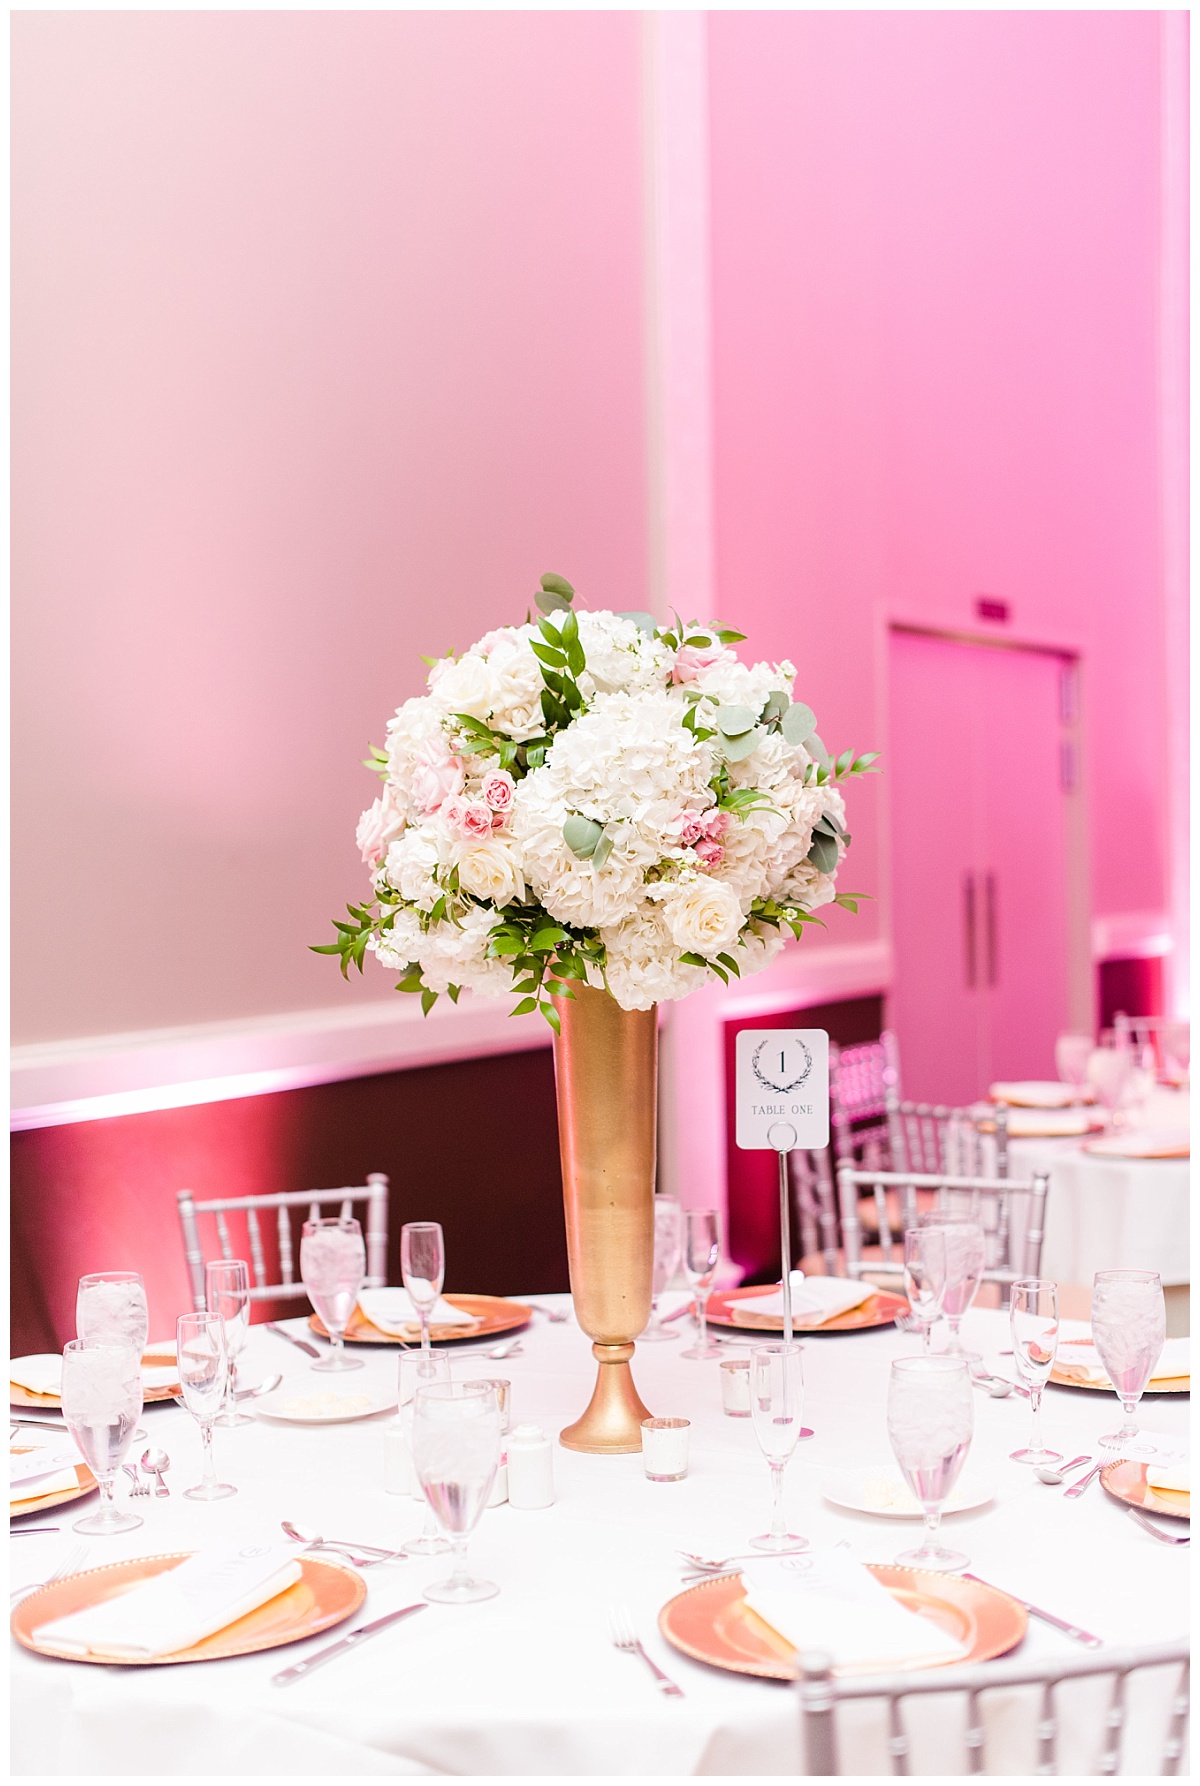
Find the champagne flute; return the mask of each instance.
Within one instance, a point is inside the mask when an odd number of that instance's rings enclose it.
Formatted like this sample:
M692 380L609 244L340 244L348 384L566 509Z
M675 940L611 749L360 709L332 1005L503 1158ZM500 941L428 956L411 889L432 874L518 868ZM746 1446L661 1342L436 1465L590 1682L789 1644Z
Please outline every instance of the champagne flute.
M141 1347L113 1342L98 1343L77 1339L64 1346L60 1400L63 1416L76 1446L99 1484L101 1503L99 1511L74 1523L74 1530L93 1535L106 1535L132 1530L144 1523L136 1514L117 1511L113 1499L113 1480L132 1440L142 1409Z
M444 1239L441 1225L433 1222L411 1222L403 1225L401 1233L401 1268L403 1284L419 1315L422 1353L427 1356L430 1351L430 1315L441 1293L444 1281L445 1259Z
M238 1492L235 1486L217 1481L212 1454L213 1425L224 1401L229 1367L223 1323L219 1317L204 1310L179 1316L177 1323L177 1346L182 1402L200 1427L203 1450L203 1477L201 1483L184 1491L185 1498L208 1501L231 1497Z
M337 1216L313 1219L303 1223L300 1253L301 1274L304 1287L331 1340L331 1353L311 1365L314 1371L341 1372L362 1368L362 1360L344 1355L344 1331L353 1313L366 1273L366 1256L360 1224L354 1217Z
M986 1258L986 1236L980 1224L932 1214L922 1219L919 1225L923 1229L936 1229L943 1234L945 1243L945 1279L941 1307L951 1333L946 1353L974 1360L979 1358L979 1353L968 1353L963 1346L959 1331L962 1318L971 1306L977 1292Z
M1010 1453L1012 1460L1037 1466L1058 1462L1063 1454L1043 1447L1040 1426L1040 1410L1043 1391L1052 1369L1059 1339L1058 1287L1054 1281L1031 1278L1014 1281L1011 1289L1010 1326L1015 1367L1018 1375L1029 1390L1031 1414L1031 1432L1029 1446Z
M683 1267L695 1299L700 1331L695 1343L679 1355L687 1360L701 1360L722 1357L721 1348L708 1340L706 1318L707 1295L714 1279L720 1255L720 1219L716 1209L689 1209L684 1212Z
M1060 1081L1071 1086L1080 1094L1088 1079L1088 1066L1095 1042L1090 1034L1076 1033L1063 1033L1058 1036L1055 1045L1055 1065Z
M755 1348L750 1357L750 1403L755 1435L772 1473L773 1511L770 1532L750 1539L753 1548L768 1551L791 1551L807 1547L807 1539L787 1531L783 1507L784 1471L802 1434L803 1392L802 1346L794 1341Z
M668 1286L680 1264L682 1215L678 1198L662 1193L654 1197L654 1250L651 1317L649 1324L638 1338L638 1343L667 1341L678 1337L660 1321L658 1314L659 1299Z
M140 1359L144 1353L148 1339L148 1308L143 1281L139 1273L132 1271L113 1271L87 1274L80 1278L77 1287L76 1320L77 1337L89 1344L131 1345L137 1348ZM140 1427L130 1436L134 1440L144 1440L148 1434Z
M450 1367L448 1355L443 1351L401 1351L398 1366L398 1394L399 1414L411 1456L413 1447L413 1413L416 1394L419 1389L435 1383L450 1384ZM401 1546L405 1554L419 1556L439 1554L450 1549L449 1540L439 1534L432 1506L426 1501L423 1530L418 1537L408 1541Z
M413 1456L416 1475L428 1503L450 1538L456 1562L451 1576L423 1589L425 1597L431 1601L464 1604L492 1597L499 1591L495 1583L470 1577L465 1566L468 1539L488 1501L499 1464L501 1439L501 1416L498 1395L491 1383L430 1383L416 1390L413 1418Z
M1117 1037L1115 1032L1107 1031L1101 1035L1100 1044L1089 1057L1087 1078L1107 1112L1110 1126L1119 1126L1121 1106L1133 1064L1130 1051L1122 1038Z
M926 1226L906 1230L904 1238L904 1286L912 1314L921 1327L924 1353L930 1355L932 1326L942 1313L947 1273L947 1251L945 1234L940 1227Z
M944 1355L897 1359L891 1365L887 1413L888 1432L895 1457L909 1487L922 1507L926 1529L922 1545L895 1558L898 1564L941 1571L966 1569L969 1557L939 1545L938 1536L942 1504L956 1482L970 1446L973 1430L972 1386L966 1359Z
M248 1341L250 1302L249 1268L245 1261L220 1259L206 1263L206 1288L205 1303L208 1314L220 1317L223 1322L228 1362L227 1387L224 1407L215 1424L224 1428L252 1425L252 1420L238 1410L233 1398L237 1371L236 1361Z
M1135 1411L1163 1348L1165 1337L1165 1303L1159 1273L1139 1270L1109 1270L1094 1274L1091 1314L1092 1338L1097 1352L1122 1405L1123 1419L1120 1431L1101 1437L1097 1443L1120 1453L1137 1435Z

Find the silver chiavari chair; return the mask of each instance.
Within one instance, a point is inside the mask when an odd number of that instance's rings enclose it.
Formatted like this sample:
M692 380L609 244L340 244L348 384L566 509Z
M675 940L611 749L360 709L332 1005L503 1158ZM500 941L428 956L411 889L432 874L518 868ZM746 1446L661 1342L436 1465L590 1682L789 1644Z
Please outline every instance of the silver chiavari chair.
M1039 1275L1049 1174L1036 1172L1026 1180L942 1173L888 1172L863 1170L846 1163L838 1167L838 1189L846 1277L860 1277L883 1270L893 1277L902 1270L904 1232L919 1220L918 1192L932 1193L930 1208L959 1219L975 1221L984 1229L987 1245L987 1261L980 1281L1000 1284L1005 1303L1008 1288L1018 1277ZM879 1224L878 1260L864 1257L859 1202L863 1190L873 1193ZM899 1221L893 1229L888 1204L889 1190L898 1201ZM1014 1224L1014 1205L1022 1219Z
M885 1168L891 1165L891 1132L888 1116L888 1096L899 1098L900 1080L898 1043L893 1032L884 1030L879 1040L845 1047L829 1043L830 1116L833 1148L837 1161Z
M826 1275L838 1275L838 1227L834 1187L828 1149L795 1149L788 1156L789 1179L800 1238L802 1259L809 1260L819 1252L822 1256Z
M885 1754L865 1755L860 1726L850 1773L881 1771L870 1763L886 1759L893 1775L942 1774L958 1777L1014 1769L987 1768L990 1711L1010 1753L1023 1735L1026 1748L1036 1748L1036 1766L1020 1771L1055 1776L1062 1758L1069 1773L1081 1773L1079 1750L1100 1747L1087 1775L1149 1774L1152 1753L1160 1775L1177 1775L1184 1753L1189 1717L1189 1650L1186 1641L1180 1640L1075 1658L1004 1662L862 1676L834 1677L827 1654L812 1652L800 1654L798 1680L801 1729L801 1772L827 1776L840 1774L839 1734L837 1707L872 1700L882 1705L886 1735L876 1720L871 1729L882 1739L867 1745ZM961 1738L963 1765L929 1767L913 1739L916 1707L907 1702L938 1703L937 1732L941 1751ZM1091 1699L1068 1729L1075 1754L1060 1758L1060 1744L1070 1717L1059 1690L1064 1683L1111 1676L1111 1684L1103 1710ZM1137 1694L1137 1720L1130 1719L1130 1702ZM930 1718L922 1718L922 1737L930 1736ZM1176 1670L1174 1681L1154 1671ZM1002 1695L1002 1703L988 1702L992 1692ZM1135 1741L1125 1742L1134 1723ZM1125 1747L1139 1751L1124 1757Z
M1008 1177L1008 1107L1002 1103L958 1107L912 1102L889 1093L887 1109L892 1169L925 1173L946 1172L969 1176Z
M194 1305L197 1310L205 1309L205 1256L201 1243L198 1217L214 1217L221 1258L236 1257L227 1217L237 1211L245 1214L253 1284L250 1291L251 1302L304 1297L303 1283L297 1282L290 1210L305 1209L310 1220L336 1205L343 1217L352 1215L354 1203L365 1204L365 1234L367 1262L366 1288L383 1287L387 1280L389 1181L384 1173L371 1173L363 1186L327 1190L196 1201L190 1189L177 1192L178 1209ZM269 1284L264 1238L258 1212L273 1213L278 1254L280 1283Z

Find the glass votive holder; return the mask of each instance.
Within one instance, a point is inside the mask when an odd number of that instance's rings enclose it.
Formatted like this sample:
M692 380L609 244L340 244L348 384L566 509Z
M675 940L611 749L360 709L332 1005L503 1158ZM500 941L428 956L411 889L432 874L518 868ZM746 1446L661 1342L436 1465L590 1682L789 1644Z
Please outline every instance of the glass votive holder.
M750 1359L724 1359L719 1367L723 1411L728 1417L750 1418L751 1413L750 1382Z
M511 1426L511 1380L499 1378L485 1378L473 1380L477 1383L485 1384L495 1391L500 1409L502 1434L507 1434Z
M646 1479L659 1482L671 1482L683 1479L687 1473L690 1420L676 1417L646 1419L641 1424L643 1461Z

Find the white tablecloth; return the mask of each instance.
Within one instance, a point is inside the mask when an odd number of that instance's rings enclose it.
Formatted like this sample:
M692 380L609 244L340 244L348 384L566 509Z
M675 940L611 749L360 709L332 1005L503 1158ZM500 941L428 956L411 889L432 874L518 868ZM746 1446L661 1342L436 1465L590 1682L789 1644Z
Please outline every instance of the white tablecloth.
M1091 1285L1095 1271L1114 1268L1156 1270L1166 1285L1190 1283L1189 1193L1191 1160L1132 1160L1090 1155L1076 1141L1024 1139L1010 1141L1010 1175L1024 1179L1037 1170L1050 1173L1041 1273L1062 1283Z
M688 1661L659 1638L655 1615L680 1584L677 1545L718 1557L741 1549L769 1520L769 1479L749 1422L722 1416L716 1364L685 1362L671 1344L643 1347L636 1360L637 1383L653 1411L692 1419L691 1473L679 1484L648 1483L638 1455L599 1459L556 1449L557 1504L538 1513L502 1506L486 1513L471 1545L472 1565L501 1584L496 1599L463 1609L435 1605L290 1688L272 1688L268 1677L331 1639L331 1634L287 1650L205 1665L115 1669L37 1658L13 1644L13 1766L16 1773L101 1775L558 1774L790 1774L799 1764L795 1694L784 1685L733 1676ZM1141 1534L1096 1482L1074 1503L1007 1458L1027 1438L1028 1403L978 1393L972 1466L994 1472L999 1492L991 1505L947 1522L977 1574L1123 1645L1176 1636L1188 1628L1188 1557ZM285 1516L334 1537L391 1546L417 1534L423 1506L383 1493L383 1418L320 1428L261 1423L216 1435L218 1473L240 1487L236 1499L202 1505L180 1495L199 1476L199 1434L187 1415L170 1403L146 1408L144 1425L172 1457L170 1500L138 1499L142 1530L89 1544L89 1565L270 1530ZM821 1499L820 1484L830 1469L888 1462L885 1410L889 1359L914 1350L914 1341L892 1329L807 1341L807 1418L817 1436L802 1443L787 1473L788 1515L794 1529L825 1543L847 1538L861 1560L888 1561L915 1542L918 1526L841 1511ZM580 1330L535 1318L520 1358L456 1363L455 1377L496 1374L512 1380L516 1420L536 1420L555 1433L585 1405L595 1367ZM1091 1451L1118 1411L1111 1398L1051 1388L1044 1410L1046 1440L1068 1455ZM408 1603L447 1569L444 1557L371 1567L363 1620ZM643 1664L609 1646L606 1613L614 1600L626 1603L650 1652L686 1690L683 1701L663 1700ZM10 1540L15 1582L42 1578L74 1538L70 1506L46 1515L61 1536ZM242 1379L279 1368L295 1386L329 1387L286 1342L254 1328ZM981 1310L966 1317L964 1338L992 1354L1008 1344L1005 1317ZM1187 1400L1145 1402L1143 1425L1178 1435L1187 1429ZM1076 1644L1033 1622L1020 1654L1081 1656ZM371 1352L368 1369L343 1382L356 1390L394 1375L395 1351ZM1027 1771L1027 1753L1008 1736L1013 1771Z

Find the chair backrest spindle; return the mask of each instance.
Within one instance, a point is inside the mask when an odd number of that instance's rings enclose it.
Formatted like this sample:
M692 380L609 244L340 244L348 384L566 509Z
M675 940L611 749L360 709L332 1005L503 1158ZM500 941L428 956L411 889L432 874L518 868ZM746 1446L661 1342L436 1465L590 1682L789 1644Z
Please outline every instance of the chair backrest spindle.
M364 1185L312 1192L308 1191L197 1201L189 1189L176 1193L180 1223L193 1300L197 1310L204 1307L204 1255L199 1228L200 1215L214 1218L222 1258L234 1257L227 1214L245 1211L254 1279L250 1292L251 1303L302 1297L307 1293L295 1280L296 1263L290 1215L293 1208L318 1220L323 1205L349 1217L356 1203L364 1204L367 1261L366 1288L386 1285L389 1199L389 1182L386 1174L372 1174ZM280 1282L271 1285L259 1211L275 1211Z

